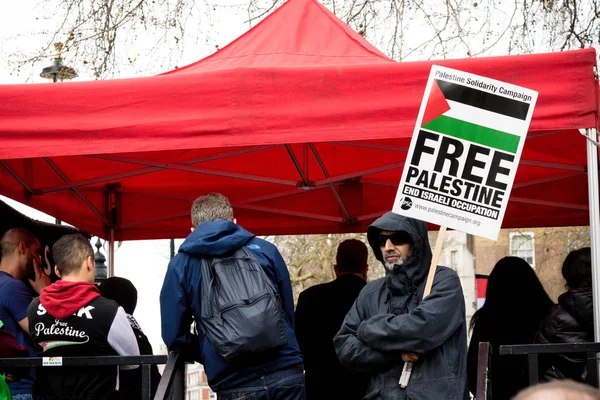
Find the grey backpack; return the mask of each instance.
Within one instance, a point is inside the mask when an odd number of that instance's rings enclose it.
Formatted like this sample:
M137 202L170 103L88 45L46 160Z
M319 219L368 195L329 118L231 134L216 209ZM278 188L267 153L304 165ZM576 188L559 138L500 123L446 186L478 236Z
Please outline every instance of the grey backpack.
M230 363L242 360L256 352L261 352L285 346L288 342L283 318L280 298L272 283L259 263L247 248L243 246L230 256L202 260L201 307L201 325L204 335L218 354Z

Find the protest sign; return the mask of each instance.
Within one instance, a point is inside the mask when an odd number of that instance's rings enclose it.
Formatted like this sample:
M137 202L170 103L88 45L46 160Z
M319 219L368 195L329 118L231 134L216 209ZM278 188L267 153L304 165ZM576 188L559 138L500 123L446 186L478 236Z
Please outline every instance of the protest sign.
M397 213L493 240L497 239L537 98L537 92L507 83L439 66L432 66L393 209Z

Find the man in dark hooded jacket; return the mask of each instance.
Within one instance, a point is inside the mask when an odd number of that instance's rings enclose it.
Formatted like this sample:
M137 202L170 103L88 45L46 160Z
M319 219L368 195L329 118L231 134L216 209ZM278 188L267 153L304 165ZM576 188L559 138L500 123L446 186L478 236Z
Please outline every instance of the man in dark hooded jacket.
M436 399L453 400L464 400L469 398L467 386L466 369L467 343L466 336L465 303L459 278L455 271L438 265L430 294L423 300L426 279L432 258L426 223L389 212L373 223L368 230L368 240L376 257L386 267L386 276L367 284L346 317L340 331L334 339L337 354L342 364L355 370L369 372L371 377L366 399L395 400L432 400ZM405 353L413 353L419 356L412 369L412 376L406 389L400 388L399 381L404 364L403 357Z
M162 337L169 350L180 349L188 354L199 346L198 361L203 364L210 388L217 393L220 400L247 398L281 400L299 400L304 398L304 378L301 353L294 332L294 307L291 283L286 264L275 246L267 241L258 238L235 223L232 208L227 198L219 194L211 193L196 200L191 208L193 230L180 247L179 253L170 261L160 295L162 330ZM193 318L198 325L201 320L201 300L202 260L229 255L244 246L249 250L259 263L277 291L282 303L282 313L288 344L280 348L253 356L251 360L238 363L228 362L214 349L199 327L197 338L189 333Z

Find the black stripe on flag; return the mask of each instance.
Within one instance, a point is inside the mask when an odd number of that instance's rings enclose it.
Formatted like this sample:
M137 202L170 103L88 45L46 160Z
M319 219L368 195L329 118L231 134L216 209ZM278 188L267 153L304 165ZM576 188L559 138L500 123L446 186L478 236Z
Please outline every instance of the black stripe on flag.
M500 96L476 89L450 82L440 80L436 80L438 85L446 99L500 114L516 118L521 120L525 120L529 109L529 104L521 101L515 100Z

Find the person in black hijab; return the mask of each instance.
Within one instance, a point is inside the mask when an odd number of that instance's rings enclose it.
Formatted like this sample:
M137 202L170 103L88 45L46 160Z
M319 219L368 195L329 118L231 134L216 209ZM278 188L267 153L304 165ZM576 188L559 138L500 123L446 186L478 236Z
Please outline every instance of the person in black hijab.
M99 285L99 289L101 296L115 301L118 305L122 307L126 313L137 340L140 353L140 355L153 355L153 351L150 342L133 316L137 303L137 290L131 281L127 279L119 277L112 277L105 280ZM142 372L141 367L133 370L121 371L120 387L118 392L120 399L141 399L142 377ZM156 365L153 365L151 369L151 392L153 398L156 393L161 376Z
M505 257L498 261L489 277L485 302L482 308L475 313L471 321L472 334L468 354L468 378L470 392L475 394L477 383L477 363L479 342L487 342L491 344L493 353L491 370L492 376L492 399L497 400L508 400L528 384L525 373L526 359L522 356L499 356L500 345L532 344L542 319L553 304L531 266L523 259L516 257Z

